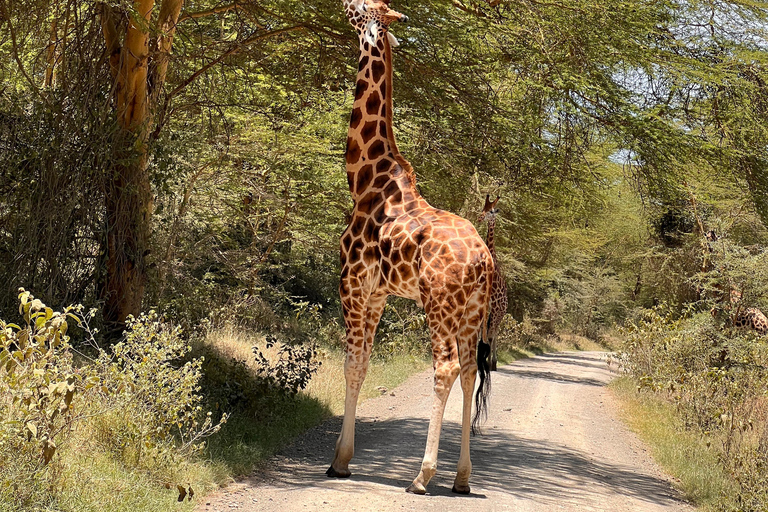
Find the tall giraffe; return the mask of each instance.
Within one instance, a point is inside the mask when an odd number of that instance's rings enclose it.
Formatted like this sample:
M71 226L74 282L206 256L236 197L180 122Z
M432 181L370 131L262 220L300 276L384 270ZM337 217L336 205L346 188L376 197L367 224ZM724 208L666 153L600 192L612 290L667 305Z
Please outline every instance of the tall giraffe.
M425 310L430 330L434 373L434 397L425 452L420 471L406 491L422 495L436 471L439 439L444 411L450 390L459 374L463 395L461 448L453 491L468 494L471 465L469 449L470 422L473 430L484 411L490 384L487 363L488 345L477 341L485 323L493 275L493 259L470 221L428 205L417 190L414 171L398 150L392 126L392 46L398 43L388 30L391 22L408 20L405 16L389 8L388 0L343 0L346 15L358 34L360 53L356 87L346 148L346 170L354 206L352 218L341 239L341 268L340 291L347 338L345 366L346 392L344 418L333 461L326 473L332 477L349 477L348 465L354 451L355 414L360 389L366 374L375 333L389 294L413 299ZM471 419L472 398L479 361L480 385L475 398L477 411Z
M490 369L494 372L497 368L497 335L502 321L507 312L508 305L507 286L505 278L498 263L495 247L495 225L498 211L496 207L499 197L491 203L490 198L486 194L485 205L481 214L478 219L480 222L487 221L488 229L486 237L486 244L493 258L495 269L491 292L489 317L488 322L488 338L491 349Z

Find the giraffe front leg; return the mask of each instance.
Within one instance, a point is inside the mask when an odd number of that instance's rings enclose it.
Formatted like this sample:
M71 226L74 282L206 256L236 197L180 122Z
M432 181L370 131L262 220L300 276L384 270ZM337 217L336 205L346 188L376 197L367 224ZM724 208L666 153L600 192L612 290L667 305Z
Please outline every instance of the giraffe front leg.
M496 338L495 336L492 338L490 338L491 353L490 360L490 371L497 371L497 347Z
M425 452L420 472L406 491L415 494L426 494L426 486L436 472L439 441L445 407L452 387L459 372L458 360L454 357L450 361L436 362L434 380L434 396ZM451 354L457 353L454 349Z
M336 444L334 459L331 465L326 472L326 476L344 478L351 476L348 466L354 452L355 423L356 409L359 393L367 372L375 331L384 309L386 296L371 297L367 306L361 314L355 312L353 307L344 307L345 322L347 326L347 343L344 369L346 384L345 407L342 430ZM351 304L351 301L342 301L346 303Z

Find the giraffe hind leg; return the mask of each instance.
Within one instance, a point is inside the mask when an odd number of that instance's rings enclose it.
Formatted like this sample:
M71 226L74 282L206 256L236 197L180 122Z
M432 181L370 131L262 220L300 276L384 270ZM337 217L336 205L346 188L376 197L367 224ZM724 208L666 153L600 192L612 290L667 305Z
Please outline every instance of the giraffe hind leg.
M470 494L469 480L472 469L472 464L470 458L470 434L473 429L472 412L473 394L478 371L477 350L477 342L485 315L485 305L479 300L468 305L457 338L461 368L460 381L463 395L462 426L460 455L457 466L457 472L452 491L459 494Z

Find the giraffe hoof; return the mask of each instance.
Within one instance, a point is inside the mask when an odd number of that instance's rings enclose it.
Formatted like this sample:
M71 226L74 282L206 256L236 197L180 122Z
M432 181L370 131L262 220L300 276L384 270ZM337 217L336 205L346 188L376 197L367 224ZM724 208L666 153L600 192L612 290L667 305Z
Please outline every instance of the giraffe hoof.
M416 483L412 483L406 490L406 492L414 494L422 495L426 495L426 490L424 486L420 484Z
M466 495L470 494L470 489L469 485L462 485L454 484L452 490L453 493Z
M335 470L331 465L326 472L327 477L342 478L347 478L351 476L351 472L347 469L339 471Z

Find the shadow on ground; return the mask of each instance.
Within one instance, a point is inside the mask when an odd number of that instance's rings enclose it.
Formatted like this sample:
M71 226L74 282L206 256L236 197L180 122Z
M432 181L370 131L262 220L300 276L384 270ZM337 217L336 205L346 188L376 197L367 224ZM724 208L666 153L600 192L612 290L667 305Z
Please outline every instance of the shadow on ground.
M648 503L669 504L677 502L665 480L637 472L633 467L603 462L598 457L558 444L521 438L504 430L488 429L484 435L474 437L471 442L473 469L471 480L473 491L469 498L485 498L485 493L502 492L519 499L528 499L543 503L559 503L582 500L585 488L589 488L591 499L622 495ZM332 460L335 442L341 426L341 418L335 418L311 430L278 458L275 466L264 476L271 484L289 491L293 489L333 489L338 492L358 493L360 489L354 485L354 481L367 481L401 491L411 483L419 468L426 440L428 420L417 418L398 418L379 421L359 420L356 433L356 453L350 465L352 476L347 484L337 485L323 474ZM451 492L460 445L460 424L445 421L441 438L438 473L427 488L431 495L459 497ZM602 386L606 381L579 378L547 371L528 371L514 365L499 369L499 374L548 379L563 383ZM546 356L561 363L595 366L599 358L570 355L566 358Z

